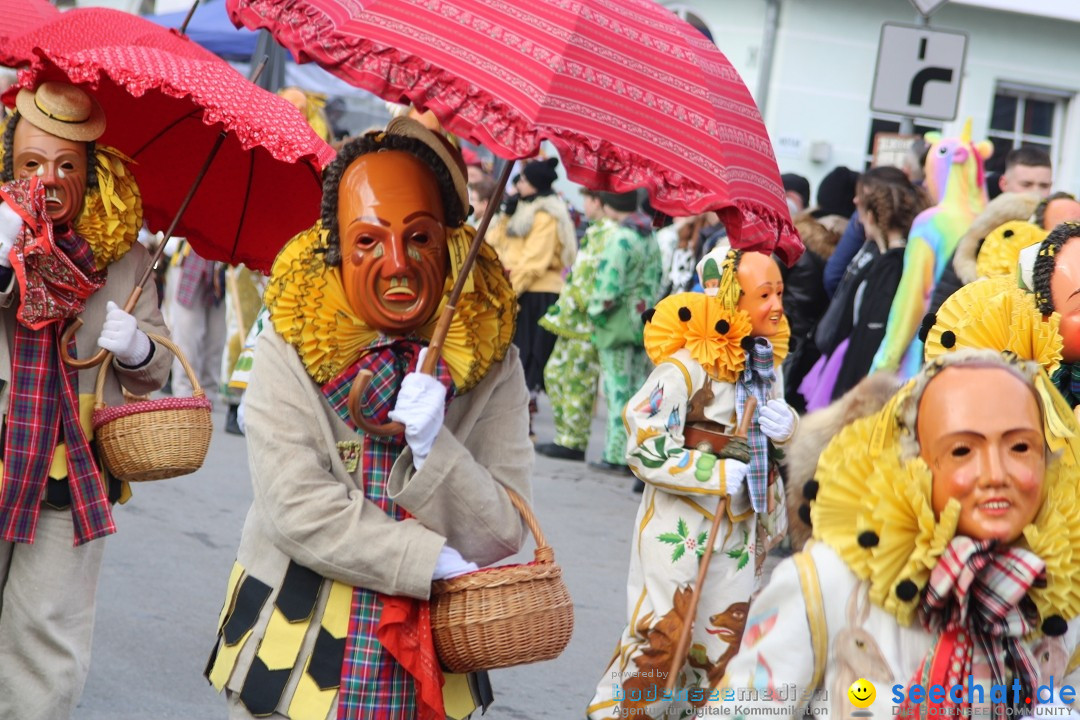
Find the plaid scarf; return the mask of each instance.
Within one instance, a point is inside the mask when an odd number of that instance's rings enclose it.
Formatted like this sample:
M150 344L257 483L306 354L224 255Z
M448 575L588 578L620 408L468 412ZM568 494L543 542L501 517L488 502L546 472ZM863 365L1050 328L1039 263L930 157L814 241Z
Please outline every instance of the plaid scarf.
M62 320L81 312L88 297L105 284L105 273L96 271L92 250L87 242L70 231L54 239L52 225L45 213L44 190L34 179L0 187L0 196L23 216L24 224L13 250L13 267L22 293L12 352L12 377L4 447L3 483L0 492L0 540L32 544L55 447L62 436L67 445L68 473L76 546L115 532L107 489L80 424L76 370L61 363L59 349ZM68 346L69 353L75 354L74 339Z
M934 569L922 598L919 613L924 627L939 638L911 682L949 686L963 683L972 665L974 644L978 644L989 665L993 684L1007 685L1006 666L1010 667L1021 685L1020 700L1010 713L1004 704L994 705L995 717L1030 714L1031 705L1024 703L1023 698L1032 698L1039 679L1036 660L1022 642L1022 638L1037 627L1038 612L1027 594L1032 587L1045 581L1045 563L1030 551L1014 547L1000 548L995 540L976 541L966 536L957 536L949 543ZM926 710L926 702L914 706L908 699L899 714L905 717L917 717ZM965 703L955 704L946 698L945 704L958 711ZM938 714L946 714L945 708L938 708Z
M1052 376L1052 382L1068 403L1071 408L1077 407L1080 403L1080 363L1062 363Z
M357 586L354 590L338 700L338 720L443 720L445 716L442 699L443 678L433 643L428 602L410 598L384 595ZM353 380L361 368L371 370L374 376L360 403L366 416L376 423L385 423L395 403L403 376L414 369L421 344L410 341L384 341L375 345L356 363L323 386L322 391L340 418L356 431L347 409L347 396ZM386 491L386 484L393 464L406 446L404 436L385 437L363 436L363 460L364 496L398 521L408 518L409 514L390 500ZM452 395L452 383L447 366L440 358L436 376L448 388L448 402Z
M747 481L752 506L755 512L762 513L767 512L767 492L769 473L768 439L759 428L757 420L761 409L766 403L776 376L773 361L773 349L771 343L763 337L757 337L746 354L745 368L736 382L736 412L741 421L747 397L752 394L758 401L749 430L747 440L751 453L751 457Z

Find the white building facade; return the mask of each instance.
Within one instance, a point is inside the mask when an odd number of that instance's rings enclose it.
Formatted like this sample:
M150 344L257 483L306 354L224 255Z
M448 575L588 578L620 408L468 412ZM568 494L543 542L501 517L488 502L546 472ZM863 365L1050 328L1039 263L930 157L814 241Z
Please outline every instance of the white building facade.
M719 47L738 70L763 111L781 171L805 175L814 189L823 175L838 164L862 171L871 157L874 132L896 132L901 117L871 112L870 103L882 22L916 25L917 12L908 0L667 0L663 3L685 16L689 12L705 24ZM930 28L961 31L968 35L965 66L955 121L916 120L916 127L958 133L966 117L973 120L973 138L994 140L996 149L988 168L1000 170L1007 149L1025 144L1041 146L1050 152L1055 168L1055 190L1080 192L1080 109L1073 101L1080 88L1080 0L953 0L940 5L930 17ZM773 51L769 62L767 28L773 27Z

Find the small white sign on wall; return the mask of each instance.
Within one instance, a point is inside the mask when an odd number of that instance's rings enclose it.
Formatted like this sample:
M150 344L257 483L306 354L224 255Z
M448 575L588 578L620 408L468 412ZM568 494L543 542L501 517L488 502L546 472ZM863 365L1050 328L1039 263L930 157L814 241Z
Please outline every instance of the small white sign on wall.
M804 149L804 143L803 138L799 136L783 135L776 138L774 149L775 154L778 158L782 157L787 158L798 158L802 157Z

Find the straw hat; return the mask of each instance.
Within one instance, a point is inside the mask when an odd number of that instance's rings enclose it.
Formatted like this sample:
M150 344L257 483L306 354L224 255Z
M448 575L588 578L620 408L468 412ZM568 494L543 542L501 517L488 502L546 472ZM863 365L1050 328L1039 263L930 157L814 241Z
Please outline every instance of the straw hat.
M463 214L467 215L470 206L468 192L467 170L462 156L441 133L433 132L419 122L409 117L399 116L390 120L385 129L386 134L408 137L418 140L430 148L440 159L447 168L453 181L455 192L461 204Z
M101 107L88 93L71 84L59 82L44 82L34 91L22 88L17 95L16 106L21 116L37 127L59 137L73 141L91 142L98 139L104 132L106 125L104 113Z

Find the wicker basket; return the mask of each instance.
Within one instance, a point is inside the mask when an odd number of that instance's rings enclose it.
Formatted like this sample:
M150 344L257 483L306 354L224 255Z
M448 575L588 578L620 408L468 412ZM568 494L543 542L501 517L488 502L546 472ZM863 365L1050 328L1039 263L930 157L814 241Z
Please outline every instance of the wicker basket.
M534 562L485 569L433 583L431 611L435 649L444 667L449 671L459 673L500 668L548 660L558 657L569 642L573 628L573 605L561 572L531 510L520 496L506 487L511 502L523 517L537 543Z
M164 479L192 473L201 466L207 454L213 429L210 402L199 384L192 368L178 347L165 337L149 335L154 342L169 349L179 358L193 386L193 398L166 398L134 402L115 407L106 406L104 400L104 381L112 356L108 355L100 367L96 383L92 424L103 461L112 475L124 481L132 482Z

